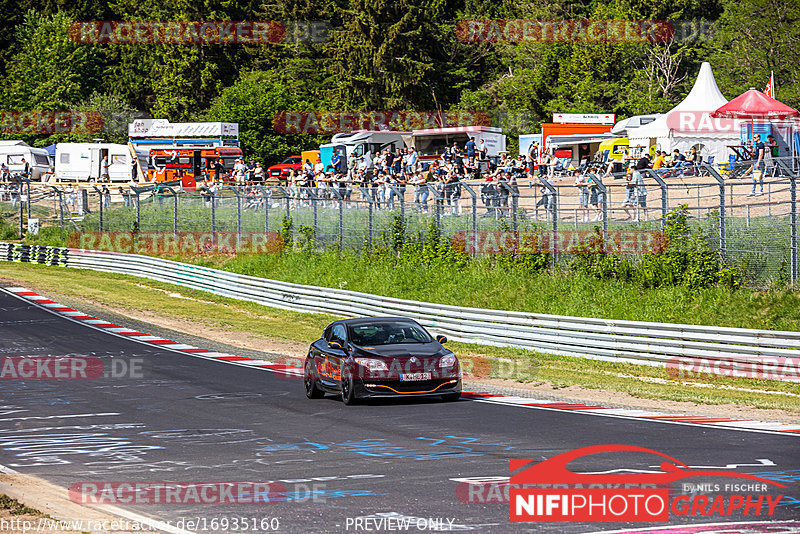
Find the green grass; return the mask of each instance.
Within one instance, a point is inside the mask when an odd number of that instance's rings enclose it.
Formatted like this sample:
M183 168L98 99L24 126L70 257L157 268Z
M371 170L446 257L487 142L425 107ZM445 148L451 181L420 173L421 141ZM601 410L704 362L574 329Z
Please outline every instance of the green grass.
M218 327L252 336L307 344L316 339L322 330L334 317L319 314L305 314L269 308L208 293L127 276L39 265L3 263L2 276L56 300L63 296L125 311L145 311L196 324L196 335L202 336L205 327ZM639 398L658 399L706 404L728 404L767 409L778 409L800 415L800 400L795 383L712 377L676 381L662 368L541 354L521 349L491 347L460 343L448 343L450 347L464 360L465 369L476 375L512 379L523 382L552 384L556 389L571 386L625 393Z
M0 509L4 510L8 510L11 515L28 515L45 518L49 518L50 516L38 510L28 507L19 501L4 494L0 494Z

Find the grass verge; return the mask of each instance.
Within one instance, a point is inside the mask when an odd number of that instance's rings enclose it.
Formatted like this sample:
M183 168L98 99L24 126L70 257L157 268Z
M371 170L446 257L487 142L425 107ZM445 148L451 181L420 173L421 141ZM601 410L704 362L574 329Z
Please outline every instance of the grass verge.
M142 311L197 324L196 335L203 336L203 328L220 328L257 337L307 344L318 337L323 327L335 318L320 314L305 314L275 309L185 288L129 276L29 264L2 263L0 277L57 299L62 295L119 310ZM732 379L719 377L675 380L662 368L541 354L522 349L490 347L470 344L453 343L448 345L465 361L465 367L476 375L511 379L522 382L552 384L556 389L570 386L624 393L641 399L656 399L703 404L731 404L737 406L781 410L800 415L800 395L797 384L764 380Z
M328 251L323 253L243 254L234 257L221 255L171 256L173 260L202 264L238 273L296 283L345 289L393 297L452 305L563 315L628 320L708 325L760 329L800 331L800 293L787 288L775 288L763 291L745 288L734 290L723 287L692 288L683 285L645 289L616 280L601 281L579 272L552 272L524 273L494 264L488 259L478 259L457 270L451 270L439 265L409 264L364 257L353 253Z
M0 510L6 510L12 515L27 515L37 517L48 518L51 517L37 510L29 507L19 501L4 494L0 494Z

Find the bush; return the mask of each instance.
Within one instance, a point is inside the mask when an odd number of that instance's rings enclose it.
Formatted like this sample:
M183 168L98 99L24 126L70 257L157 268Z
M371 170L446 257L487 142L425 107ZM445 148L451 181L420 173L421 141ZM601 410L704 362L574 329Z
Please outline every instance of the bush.
M743 278L743 270L725 264L716 252L710 248L707 237L701 229L692 230L688 224L688 211L685 205L669 213L665 224L663 241L656 243L654 250L644 255L638 265L633 265L629 260L607 252L605 246L601 229L596 226L592 237L587 243L571 251L573 256L568 268L600 280L613 279L623 281L632 281L637 286L644 289L682 285L692 289L705 288L720 285L730 288L738 288Z

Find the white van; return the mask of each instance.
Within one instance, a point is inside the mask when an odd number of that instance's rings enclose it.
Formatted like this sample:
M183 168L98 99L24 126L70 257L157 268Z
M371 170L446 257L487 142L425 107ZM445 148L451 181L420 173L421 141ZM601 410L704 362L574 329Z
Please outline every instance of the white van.
M19 140L2 140L0 143L0 164L5 163L8 167L11 174L23 173L24 167L24 163L29 163L30 175L31 180L41 180L43 175L51 172L52 168L49 156L45 149L31 147L24 142Z
M103 173L102 164L104 157L108 157L109 169L109 175L112 182L128 182L131 178L131 151L129 145L106 143L58 143L56 147L55 164L55 176L58 181L82 181L101 180ZM142 169L147 169L147 155L137 154Z

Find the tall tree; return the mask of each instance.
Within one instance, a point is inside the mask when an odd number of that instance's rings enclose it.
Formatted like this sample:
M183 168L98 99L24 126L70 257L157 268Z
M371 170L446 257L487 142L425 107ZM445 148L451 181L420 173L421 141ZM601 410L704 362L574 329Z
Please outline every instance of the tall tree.
M148 110L156 117L177 120L183 120L207 107L222 88L234 82L238 71L249 68L249 58L241 44L138 44L108 45L108 52L114 61L105 78L108 89L113 92L120 92L139 109ZM123 20L195 21L218 20L254 20L255 2L241 2L233 4L224 0L207 0L201 3L182 0L172 3L166 3L155 0L116 0L111 6L117 16Z
M751 87L763 90L769 78L770 71L774 71L777 88L776 97L795 107L800 106L800 4L795 0L724 0L725 10L720 18L715 38L708 43L715 65L720 66L717 76L723 90L730 99Z
M340 100L352 109L426 109L432 106L431 87L439 74L433 59L441 37L434 22L443 16L444 0L350 0L341 29L335 33L334 59Z
M47 16L30 9L17 32L14 52L10 59L2 89L2 101L5 109L22 110L51 110L66 109L87 97L97 84L103 63L102 56L96 47L79 44L70 38L69 29L72 19L65 12Z

